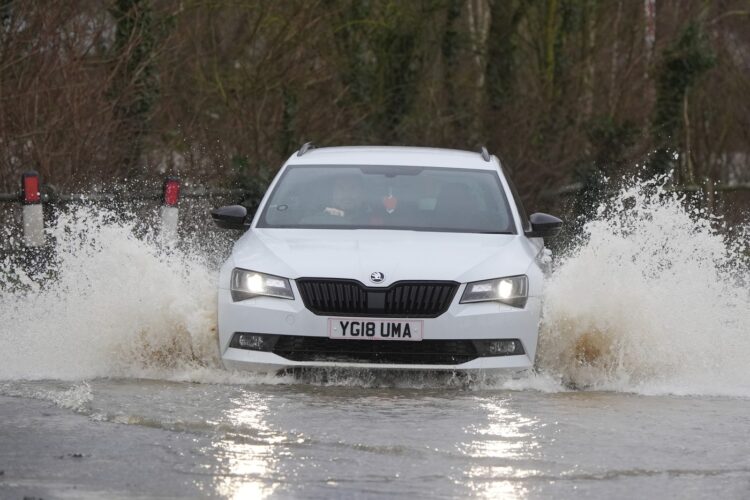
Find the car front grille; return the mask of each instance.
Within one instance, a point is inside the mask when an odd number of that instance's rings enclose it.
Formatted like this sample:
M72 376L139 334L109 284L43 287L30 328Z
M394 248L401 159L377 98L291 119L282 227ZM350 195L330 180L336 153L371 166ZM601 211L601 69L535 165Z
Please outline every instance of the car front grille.
M418 282L406 281L397 282L386 288L368 287L355 280L333 279L301 278L296 280L303 302L308 309L317 315L370 316L411 318L412 317L437 317L447 310L458 288L458 283L447 281L422 281Z
M341 340L322 337L292 336L280 336L272 352L280 356L293 361L342 362L398 364L449 365L458 365L475 359L479 356L472 340L444 340L400 341Z

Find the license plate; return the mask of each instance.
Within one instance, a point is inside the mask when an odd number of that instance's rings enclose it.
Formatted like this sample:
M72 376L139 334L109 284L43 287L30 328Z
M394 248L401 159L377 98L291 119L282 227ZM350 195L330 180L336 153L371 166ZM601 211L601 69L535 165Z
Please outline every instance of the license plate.
M328 318L328 325L329 338L336 339L369 340L414 341L421 341L423 337L423 320L396 320L365 318Z

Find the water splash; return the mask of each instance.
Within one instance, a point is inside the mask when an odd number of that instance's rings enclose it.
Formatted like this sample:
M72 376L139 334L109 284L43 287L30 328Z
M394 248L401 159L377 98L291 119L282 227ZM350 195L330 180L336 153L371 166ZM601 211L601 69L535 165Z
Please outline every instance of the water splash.
M0 383L0 395L5 396L35 399L52 402L61 408L68 409L81 413L87 413L93 398L91 387L85 380L68 386L64 383L56 382L45 387L39 387L32 383L28 384L22 383Z
M747 264L749 228L735 228L734 240L716 231L711 218L702 210L690 209L680 195L667 191L659 181L633 182L599 208L597 215L583 226L583 233L571 252L558 263L546 287L543 324L537 361L540 372L560 378L564 383L577 387L650 393L694 393L750 395L750 372L746 361L750 353L750 268Z
M154 233L142 231L135 216L127 216L105 209L85 205L61 212L49 231L55 242L54 255L46 257L50 266L40 275L33 277L8 256L0 267L0 286L5 288L0 303L0 379L77 379L113 376L143 376L152 372L217 366L215 277L202 258L186 250L166 249L159 245Z

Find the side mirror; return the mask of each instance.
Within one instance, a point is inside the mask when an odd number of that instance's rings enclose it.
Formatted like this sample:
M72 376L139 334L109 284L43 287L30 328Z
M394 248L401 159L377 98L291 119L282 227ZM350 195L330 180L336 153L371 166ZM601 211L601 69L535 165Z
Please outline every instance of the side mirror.
M531 231L528 231L524 234L528 237L540 237L544 238L553 237L559 234L562 228L563 221L553 216L543 213L534 213L529 217L531 225Z
M211 210L211 215L216 225L221 228L226 229L246 229L247 210L244 206L238 205L231 205L229 206L225 206Z

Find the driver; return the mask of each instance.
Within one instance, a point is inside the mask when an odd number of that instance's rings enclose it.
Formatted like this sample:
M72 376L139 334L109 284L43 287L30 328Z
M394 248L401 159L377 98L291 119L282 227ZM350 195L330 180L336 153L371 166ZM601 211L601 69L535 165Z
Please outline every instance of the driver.
M352 176L340 177L335 179L333 187L330 205L325 207L323 211L328 215L340 217L354 218L366 214L365 195L365 190L360 179Z

